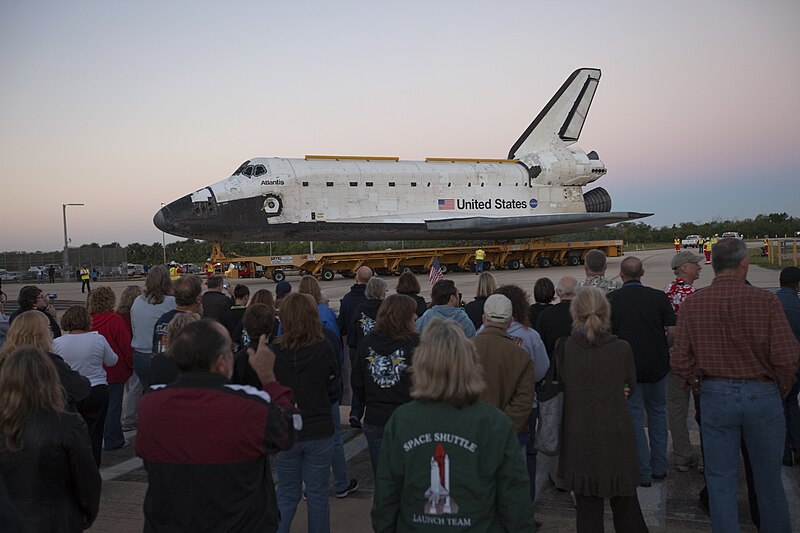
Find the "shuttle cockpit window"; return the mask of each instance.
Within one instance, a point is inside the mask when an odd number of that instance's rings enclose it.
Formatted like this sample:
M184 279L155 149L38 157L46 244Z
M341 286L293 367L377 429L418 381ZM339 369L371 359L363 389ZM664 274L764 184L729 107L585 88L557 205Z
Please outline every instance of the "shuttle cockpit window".
M248 160L241 164L237 169L231 176L235 176L243 173L244 169L250 164L250 160Z
M254 176L260 176L266 173L267 173L267 168L263 165L260 164L255 166Z
M252 165L248 165L242 170L242 174L248 177L252 177L254 170L254 166Z

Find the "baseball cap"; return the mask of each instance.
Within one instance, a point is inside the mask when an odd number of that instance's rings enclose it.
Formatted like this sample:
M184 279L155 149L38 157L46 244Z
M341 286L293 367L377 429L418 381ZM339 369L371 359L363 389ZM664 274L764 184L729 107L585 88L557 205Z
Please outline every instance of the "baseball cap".
M688 263L699 263L704 260L704 258L691 252L687 251L682 251L674 255L671 261L671 269L675 270L681 266Z
M275 287L275 291L277 295L281 295L291 293L292 287L290 283L284 280L277 283Z
M506 296L499 294L494 294L488 297L484 306L484 314L489 321L499 323L505 323L512 315L512 305L510 300Z

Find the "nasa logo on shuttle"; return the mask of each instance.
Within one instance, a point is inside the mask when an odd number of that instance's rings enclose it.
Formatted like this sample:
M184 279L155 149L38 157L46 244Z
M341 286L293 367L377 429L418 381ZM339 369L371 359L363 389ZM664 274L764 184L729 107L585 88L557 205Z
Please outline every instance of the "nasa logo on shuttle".
M272 180L263 180L261 181L261 185L276 185L280 186L285 185L285 183L283 179L274 179Z
M530 208L534 209L538 206L538 202L537 199L533 198L529 201Z

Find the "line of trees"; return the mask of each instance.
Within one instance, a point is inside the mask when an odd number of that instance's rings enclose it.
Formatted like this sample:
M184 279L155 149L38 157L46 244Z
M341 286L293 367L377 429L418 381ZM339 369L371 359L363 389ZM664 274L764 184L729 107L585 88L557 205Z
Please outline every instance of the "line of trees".
M766 236L779 237L785 237L794 236L796 232L800 231L800 218L790 216L786 213L774 213L766 215L759 215L752 219L734 220L725 220L717 219L704 223L685 222L656 228L642 222L635 223L631 222L622 223L593 232L585 232L559 236L556 240L563 241L604 239L622 239L626 242L635 243L651 243L656 242L671 243L675 237L681 239L691 234L698 234L702 236L711 236L728 231L736 231L746 238L762 238Z
M598 230L557 236L555 240L564 242L569 241L620 239L632 243L671 243L675 237L682 238L689 234L699 234L703 236L710 236L728 231L737 231L747 238L762 238L766 236L792 236L800 230L800 218L790 216L786 213L773 213L766 215L759 215L752 219L734 220L714 220L704 223L685 222L668 226L654 227L642 222L625 222ZM478 240L455 240L451 241L354 241L314 242L314 252L337 252L410 248L437 248L455 246L476 246L487 242ZM309 242L296 242L248 243L250 242L222 243L222 251L227 256L261 256L270 255L288 255L309 253ZM211 254L211 242L189 239L166 244L166 261L203 264ZM130 243L127 247L127 262L138 264L161 264L165 253L161 242L151 244ZM121 244L114 242L103 245L92 243L81 247L121 248Z

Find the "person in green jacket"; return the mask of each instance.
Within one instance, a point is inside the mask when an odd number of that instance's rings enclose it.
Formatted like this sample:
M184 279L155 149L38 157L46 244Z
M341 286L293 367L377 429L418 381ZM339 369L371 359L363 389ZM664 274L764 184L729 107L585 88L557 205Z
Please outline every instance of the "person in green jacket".
M508 418L499 410L478 400L485 384L476 349L456 322L435 317L426 327L414 356L411 397L415 400L397 408L385 427L378 468L371 518L376 533L416 531L535 532L528 476L515 432Z

